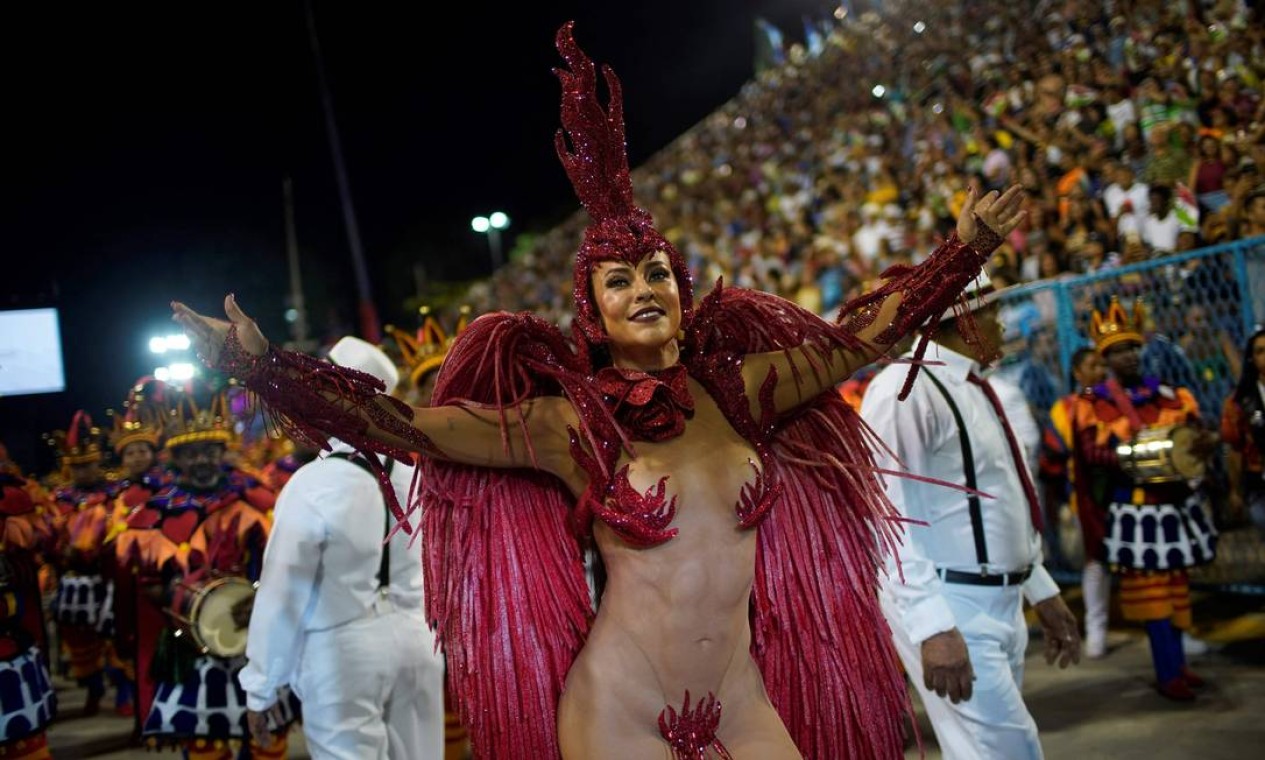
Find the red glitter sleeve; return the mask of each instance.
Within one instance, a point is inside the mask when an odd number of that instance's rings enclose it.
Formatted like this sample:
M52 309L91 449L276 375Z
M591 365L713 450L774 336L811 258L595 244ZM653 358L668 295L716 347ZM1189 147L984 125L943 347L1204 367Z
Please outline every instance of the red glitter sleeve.
M955 232L924 262L916 266L897 265L882 273L883 286L845 304L840 313L840 324L854 333L874 324L881 305L888 296L898 293L902 296L895 319L875 337L875 343L890 346L920 327L927 327L915 350L915 359L921 360L934 333L934 327L951 308L957 312L959 329L967 343L983 354L991 350L975 327L962 295L964 288L979 275L993 250L1001 244L1002 238L977 218L979 233L971 244L963 243ZM906 399L919 368L919 363L915 361L898 398Z

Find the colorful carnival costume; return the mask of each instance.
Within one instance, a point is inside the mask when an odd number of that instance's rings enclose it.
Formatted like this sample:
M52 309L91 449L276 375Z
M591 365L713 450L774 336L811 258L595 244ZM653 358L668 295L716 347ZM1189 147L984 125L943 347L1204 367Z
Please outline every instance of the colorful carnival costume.
M1092 393L1078 397L1075 416L1078 505L1086 532L1092 534L1101 520L1101 559L1121 578L1120 596L1124 618L1146 623L1160 692L1177 700L1194 698L1190 688L1202 683L1186 666L1179 630L1191 627L1191 613L1187 569L1213 561L1217 536L1203 495L1184 480L1171 479L1165 482L1139 482L1123 468L1121 457L1142 430L1199 422L1197 402L1186 388L1173 388L1150 376L1128 388L1114 377L1093 389ZM1100 354L1123 344L1143 345L1141 303L1136 306L1132 319L1115 298L1105 314L1093 313L1093 340Z
M113 585L110 580L112 566L102 551L112 517L115 485L103 477L99 469L103 456L100 431L94 427L91 418L82 410L76 413L68 430L55 432L49 439L58 451L63 475L72 483L54 490L56 547L51 559L58 574L57 591L53 608L60 642L69 662L69 676L89 690L85 713L94 714L104 693L110 641L113 634ZM126 702L127 686L120 673L110 673Z
M1042 479L1047 486L1050 501L1056 504L1066 500L1079 525L1083 553L1082 588L1085 607L1085 649L1087 657L1096 658L1105 656L1110 602L1110 575L1102 560L1105 514L1091 505L1087 508L1077 499L1077 492L1086 486L1085 480L1078 477L1076 446L1077 435L1076 416L1080 398L1092 403L1094 395L1093 388L1084 388L1080 392L1061 397L1051 408L1049 424L1043 428L1040 461ZM1056 520L1058 515L1049 515Z
M165 391L164 385L150 377L141 377L130 387L123 414L110 413L114 421L108 440L123 467L112 487L112 503L102 550L109 579L114 619L135 619L136 576L129 572L120 572L114 540L127 526L127 518L172 480L170 474L157 464L157 455L161 447L162 429L162 407ZM119 715L132 716L135 710L132 697L136 680L135 665L136 642L130 626L113 626L112 637L107 644L107 668L120 674L115 709Z
M235 680L245 658L225 658L199 649L190 630L190 602L209 582L228 577L257 581L275 496L258 482L235 470L224 470L206 488L193 487L180 479L162 488L127 518L127 528L115 539L119 564L136 576L135 620L121 621L135 638L138 685L138 717L142 734L151 746L182 745L191 758L229 758L247 740L245 696ZM190 410L182 403L168 431L165 447L176 452L187 446L217 446L220 457L232 434L229 422L212 410ZM286 701L287 717L278 727L280 739L268 748L250 744L252 758L285 757L286 745L284 731L293 720L293 704Z
M49 757L45 730L56 713L56 699L48 669L48 641L44 626L42 602L38 579L38 556L52 546L52 533L39 505L34 502L26 480L11 472L0 472L0 758L20 758L24 760L43 760Z

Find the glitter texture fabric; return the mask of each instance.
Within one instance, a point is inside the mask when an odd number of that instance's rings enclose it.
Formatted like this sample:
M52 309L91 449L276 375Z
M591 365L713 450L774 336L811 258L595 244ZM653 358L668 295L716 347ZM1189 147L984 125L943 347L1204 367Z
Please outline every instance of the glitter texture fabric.
M967 284L977 278L992 252L1001 244L1002 238L977 216L978 234L971 244L962 242L955 231L927 260L917 266L899 265L891 267L881 275L884 285L844 305L840 312L840 321L850 332L858 331L874 323L883 300L898 292L902 297L896 318L875 338L876 342L889 345L920 327L926 328L915 348L914 361L898 398L904 401L911 389L927 347L942 316L952 308L956 314L959 333L982 361L994 351L980 334L973 321L969 306L962 294Z
M609 367L604 368L597 373L595 379L598 387L619 423L629 434L632 439L655 442L669 440L678 436L684 431L686 419L693 418L694 405L688 389L686 367L679 364L655 373Z
M666 707L659 717L660 733L672 748L673 760L709 760L709 750L719 760L734 760L716 734L720 721L722 706L710 692L691 709L691 696L686 690L682 710L678 713L673 706Z

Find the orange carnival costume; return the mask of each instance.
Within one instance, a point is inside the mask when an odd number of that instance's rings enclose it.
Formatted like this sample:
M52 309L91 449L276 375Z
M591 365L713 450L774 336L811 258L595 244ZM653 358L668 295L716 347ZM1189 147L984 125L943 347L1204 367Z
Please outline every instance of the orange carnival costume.
M1191 627L1190 597L1186 569L1210 562L1214 558L1216 534L1202 495L1183 479L1170 479L1160 482L1136 481L1122 465L1137 435L1144 430L1198 422L1198 405L1186 388L1173 388L1152 377L1143 377L1133 387L1125 387L1113 377L1077 399L1075 411L1077 478L1077 500L1087 534L1101 524L1101 557L1121 579L1120 596L1126 619L1147 623L1160 691L1179 700L1192 698L1189 688L1202 683L1185 665L1178 630ZM1106 314L1093 313L1092 337L1100 354L1121 343L1142 344L1142 305L1138 302L1132 319L1114 297Z
M14 472L0 471L0 758L19 758L23 760L44 760L50 757L44 730L56 714L56 698L48 671L46 637L38 579L38 555L51 545L53 536L42 509L33 499L27 481Z
M117 536L115 549L119 564L134 576L134 618L120 623L135 640L138 683L138 717L142 734L151 746L169 744L182 746L191 758L236 758L237 748L248 741L245 700L235 676L245 662L239 652L226 654L219 639L199 638L198 612L188 603L200 599L211 583L223 578L257 581L275 497L270 490L237 470L219 468L217 472L211 487L192 486L179 479L162 487L128 516L126 528ZM233 437L231 421L225 416L222 396L208 409L199 409L188 399L178 401L168 424L166 449L205 445L223 452ZM294 704L285 703L288 711L278 728L281 737L267 748L251 743L248 758L285 757L285 730L294 719ZM224 640L245 642L231 619L220 623Z
M127 518L170 480L169 475L156 463L161 441L162 413L159 407L165 391L163 384L150 377L141 377L130 389L121 415L108 411L114 422L109 437L111 447L120 461L127 462L126 453L137 447L148 447L152 466L138 477L124 469L113 486L107 530L102 549L110 575L114 620L132 620L135 615L135 576L128 572L121 572L116 560L115 539L127 526ZM136 679L135 666L135 637L130 627L116 625L107 647L107 666L122 673L115 710L121 715L131 716L136 711L132 699Z
M53 613L62 647L69 661L70 676L89 690L85 714L94 714L105 691L108 643L113 629L112 586L102 549L110 523L113 486L97 469L72 477L72 472L83 467L98 467L103 459L101 432L85 412L76 411L68 431L54 431L48 439L58 453L62 476L68 484L54 491L53 527L55 532L55 547L50 561L59 575Z

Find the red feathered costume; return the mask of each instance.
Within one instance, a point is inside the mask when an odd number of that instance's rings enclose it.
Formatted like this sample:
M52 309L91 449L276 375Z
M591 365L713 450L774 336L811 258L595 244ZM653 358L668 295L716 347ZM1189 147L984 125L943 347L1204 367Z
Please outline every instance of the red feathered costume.
M910 708L904 681L876 595L884 555L899 535L870 453L879 443L833 389L780 418L772 412L773 376L763 386L760 419L753 419L739 373L746 354L805 348L816 373L837 348L865 349L854 333L872 323L884 298L898 292L904 295L895 322L878 337L885 345L922 325L934 325L955 303L1000 239L984 228L972 248L952 236L924 265L889 271L884 287L847 306L839 327L773 295L718 286L695 310L685 261L633 201L625 150L620 84L609 67L603 71L611 95L608 111L598 101L593 63L575 46L569 23L558 32L557 45L571 69L557 71L563 86L562 123L556 149L592 221L576 259L574 342L552 325L526 313L485 315L458 338L439 373L433 404L505 409L537 396L566 396L581 419L571 448L590 485L577 501L557 478L541 472L468 466L423 456L411 506L422 507L427 611L439 632L460 717L469 728L476 758L558 758L557 705L568 673L594 620L581 550L596 517L635 547L672 540L675 499L666 500L662 487L629 498L626 474L614 464L635 442L679 435L679 418L690 416L688 392L681 396L685 372L707 390L734 429L758 452L761 466L736 507L739 528L759 530L750 615L753 654L772 702L805 758L897 758L903 756L902 717ZM233 329L221 354L221 366L246 382L289 435L319 446L330 434L368 451L404 459L409 453L368 437L369 422L426 455L436 449L412 423L412 409L377 393L381 386L365 375L274 348L259 358L245 353ZM604 368L606 336L588 290L592 267L602 261L636 262L653 252L666 252L679 287L683 313L682 371L653 374ZM685 735L715 726L720 707L701 694L695 703L660 716L661 732L679 758L724 753L718 739ZM503 440L515 434L501 418Z

